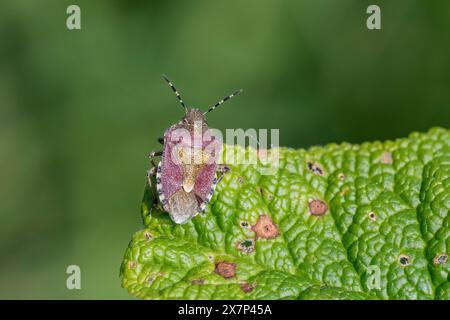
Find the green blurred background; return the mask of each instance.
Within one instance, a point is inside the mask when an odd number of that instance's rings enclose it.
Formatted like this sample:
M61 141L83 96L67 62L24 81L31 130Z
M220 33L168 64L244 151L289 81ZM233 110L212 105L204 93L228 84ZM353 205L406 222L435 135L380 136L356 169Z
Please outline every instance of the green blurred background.
M141 227L139 208L148 163L147 152L159 148L156 140L168 126L178 120L183 113L174 96L160 77L163 72L171 78L189 104L205 108L236 88L244 88L244 94L209 115L209 125L218 128L280 128L280 144L293 147L302 147L336 141L361 142L365 140L390 139L435 126L450 127L450 4L449 0L433 1L324 1L239 0L217 1L60 1L13 0L0 3L0 298L132 298L120 285L118 275L122 256L133 232ZM377 3L382 9L382 31L371 31L366 28L366 7ZM66 27L66 8L70 3L81 6L82 30L69 32ZM71 264L80 265L82 290L66 290L66 267Z

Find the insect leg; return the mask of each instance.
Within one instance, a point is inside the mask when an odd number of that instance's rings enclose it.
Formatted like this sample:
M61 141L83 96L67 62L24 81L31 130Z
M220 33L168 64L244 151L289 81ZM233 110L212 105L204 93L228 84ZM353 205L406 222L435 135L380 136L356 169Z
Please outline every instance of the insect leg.
M158 175L157 166L150 168L147 172L148 192L152 193L151 194L151 195L149 203L150 204L149 209L149 215L151 214L154 208L156 208L160 211L163 211L164 209L162 205L159 200L158 189L157 191L158 185L158 180L157 181L156 179L156 184L155 186L154 180L155 176L158 179Z
M153 151L149 154L149 158L153 167L156 167L157 166L154 161L154 158L157 157L162 156L162 151Z
M150 188L151 190L153 186L152 183L152 179L156 174L156 166L153 167L147 171L147 178L148 184Z
M148 192L150 192L151 193L149 211L149 216L152 212L153 208L157 205L158 201L157 194L153 183L152 180L156 175L156 166L151 167L147 172Z

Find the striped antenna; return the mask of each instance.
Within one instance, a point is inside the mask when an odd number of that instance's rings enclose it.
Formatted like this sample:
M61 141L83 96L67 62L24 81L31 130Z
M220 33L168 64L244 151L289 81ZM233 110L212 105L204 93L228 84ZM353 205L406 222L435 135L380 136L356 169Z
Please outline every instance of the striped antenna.
M209 110L203 113L204 115L212 111L217 107L224 103L226 101L238 95L244 90L240 89L225 97L221 100L219 101L208 109Z
M169 79L164 75L162 75L163 79L167 82L177 97L179 101L184 109L186 114L187 114L188 109L186 105L184 103L180 95L175 87Z

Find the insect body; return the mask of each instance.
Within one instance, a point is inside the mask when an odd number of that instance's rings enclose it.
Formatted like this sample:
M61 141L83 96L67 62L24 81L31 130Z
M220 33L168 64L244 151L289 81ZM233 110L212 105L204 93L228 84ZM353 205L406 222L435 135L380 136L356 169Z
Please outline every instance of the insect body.
M173 125L165 132L164 137L158 140L163 144L163 150L150 153L150 159L153 166L148 172L148 182L152 190L156 191L153 187L156 181L156 189L157 197L164 210L168 212L174 222L180 224L184 223L205 209L211 198L218 183L228 169L227 165L217 165L217 159L221 150L222 143L213 133L206 123L205 115L229 99L239 94L242 90L237 91L221 100L212 106L205 112L195 108L188 108L183 101L177 90L167 78L163 76L178 98L185 111L185 115L177 124ZM153 158L161 156L161 161L156 165Z

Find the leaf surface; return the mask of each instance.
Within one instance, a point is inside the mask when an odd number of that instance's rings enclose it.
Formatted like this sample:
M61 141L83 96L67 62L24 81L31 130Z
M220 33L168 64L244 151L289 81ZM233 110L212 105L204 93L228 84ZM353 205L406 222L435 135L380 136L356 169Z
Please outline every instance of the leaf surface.
M392 141L365 143L358 145L343 143L296 150L281 147L279 164L273 175L261 175L262 162L257 165L233 165L219 184L213 197L205 212L183 225L177 225L171 221L167 213L153 211L150 216L151 194L146 187L142 207L142 215L145 228L134 235L126 251L121 268L122 286L135 296L147 299L450 299L450 291L448 254L450 245L450 130L434 128L426 133L412 133L409 137ZM224 157L232 155L241 160L253 150L225 146Z

